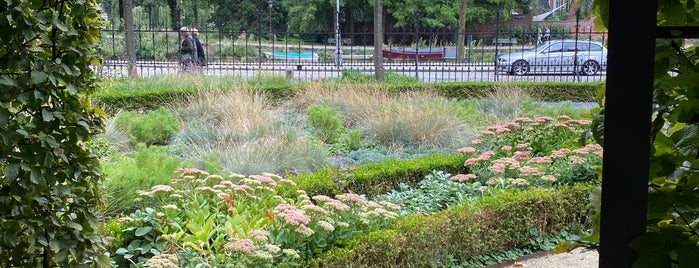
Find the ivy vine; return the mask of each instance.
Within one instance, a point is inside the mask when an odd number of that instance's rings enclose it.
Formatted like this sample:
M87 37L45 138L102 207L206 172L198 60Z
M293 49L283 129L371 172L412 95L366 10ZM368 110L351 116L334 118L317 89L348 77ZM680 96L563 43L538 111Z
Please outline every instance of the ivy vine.
M100 19L95 0L8 0L0 2L0 69L0 170L0 267L55 267L108 266L108 257L103 254L105 241L98 233L98 221L94 211L101 205L100 186L100 173L97 159L86 146L92 137L103 129L103 112L91 107L88 97L96 88L96 76L92 68L99 65L95 51L99 40Z

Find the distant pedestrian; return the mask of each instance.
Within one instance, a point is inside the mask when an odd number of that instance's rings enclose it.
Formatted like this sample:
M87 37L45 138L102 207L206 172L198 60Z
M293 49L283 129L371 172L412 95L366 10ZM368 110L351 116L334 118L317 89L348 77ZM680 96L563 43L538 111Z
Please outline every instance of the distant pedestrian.
M180 27L180 36L182 40L180 51L180 63L185 71L190 71L194 68L195 64L194 64L197 57L197 51L196 46L194 40L189 31L188 27Z
M543 36L542 41L550 41L551 39L550 31L549 27L546 27L545 34Z
M197 52L197 63L199 67L203 70L206 66L207 65L206 60L205 53L202 45L200 41L198 36L199 32L196 28L192 28L192 30L191 30Z
M541 37L542 39L542 32L541 28L538 28L537 36L536 40L536 44L538 45L542 42Z

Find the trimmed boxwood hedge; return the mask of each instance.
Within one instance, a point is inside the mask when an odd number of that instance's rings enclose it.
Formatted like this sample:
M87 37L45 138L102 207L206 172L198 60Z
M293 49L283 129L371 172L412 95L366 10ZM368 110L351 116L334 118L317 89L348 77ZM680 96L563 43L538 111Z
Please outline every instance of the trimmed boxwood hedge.
M460 99L478 98L486 96L490 92L494 91L497 87L510 86L522 88L533 98L540 101L557 101L594 102L596 99L597 89L604 84L600 82L571 83L551 82L447 82L443 83L380 84L378 86L384 89L397 92L423 90L434 90L444 97ZM152 88L132 90L119 88L114 90L108 82L104 89L92 95L93 100L97 105L108 111L114 107L127 110L148 110L155 109L169 103L177 103L187 99L202 90L194 86L185 86L175 89ZM250 90L263 93L274 102L281 102L295 95L296 91L303 90L305 83L282 83L280 84L272 84L245 86ZM226 87L218 90L228 90Z
M473 203L451 208L439 213L428 215L411 215L393 223L391 228L362 235L356 239L347 247L333 249L320 255L308 263L308 267L442 267L456 264L479 267L494 263L484 263L483 260L506 261L501 258L488 258L483 256L513 256L502 252L515 252L523 254L548 249L538 238L555 236L574 227L584 229L591 228L593 209L588 199L590 191L597 186L578 185L553 189L533 189L525 191L517 191L511 190L477 200Z
M410 159L394 159L381 162L362 165L346 170L335 168L325 168L311 174L304 174L289 178L295 181L299 188L305 191L310 195L326 195L331 196L347 192L360 193L370 197L387 192L393 189L398 189L399 183L404 183L413 187L433 170L438 170L453 174L465 173L467 171L463 164L466 159L464 154L434 154L423 157Z

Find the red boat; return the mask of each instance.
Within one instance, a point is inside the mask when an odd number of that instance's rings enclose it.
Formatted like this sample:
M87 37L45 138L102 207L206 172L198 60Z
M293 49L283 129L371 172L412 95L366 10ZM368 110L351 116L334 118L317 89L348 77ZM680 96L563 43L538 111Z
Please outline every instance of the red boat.
M427 48L419 49L405 48L400 49L396 49L386 50L387 49L382 50L382 57L390 59L415 59L417 55L417 59L426 59L439 60L443 59L443 48Z

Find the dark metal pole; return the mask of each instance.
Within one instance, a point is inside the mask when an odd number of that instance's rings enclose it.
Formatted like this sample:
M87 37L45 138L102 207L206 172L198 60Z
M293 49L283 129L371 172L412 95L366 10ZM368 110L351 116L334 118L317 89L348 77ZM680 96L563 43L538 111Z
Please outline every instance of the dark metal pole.
M341 53L342 55L341 45L342 39L341 41L340 24L340 4L339 0L336 0L335 19L335 31L336 49L335 54L336 58L335 60L336 66L339 70L342 64L342 58Z
M418 71L419 65L419 23L421 14L420 10L416 12L415 33L415 38L414 42L416 47L414 48L416 49L415 54L415 77L418 81L419 79L419 69Z
M496 9L496 25L495 44L495 70L494 77L496 82L499 81L498 72L498 68L497 63L499 55L498 43L499 33L499 28L500 8Z
M608 1L609 5L608 27L609 33L608 45L609 49L604 126L604 143L602 193L600 227L599 268L630 268L639 256L628 244L645 232L647 207L649 177L651 113L653 87L655 36L657 9L657 1L652 1L642 4L630 5L628 1ZM637 153L629 153L630 149Z
M261 38L262 27L262 23L261 18L263 10L258 10L257 14L258 28L257 38L258 40L257 52L258 64L258 72L261 72L262 68L261 69L263 55L261 47L262 47L261 43L262 37Z
M573 63L574 61L574 77L576 81L580 81L580 71L582 71L583 70L578 70L579 65L580 66L579 62L578 53L578 42L579 22L581 12L580 8L577 8L575 12L576 19L575 32L575 49Z

